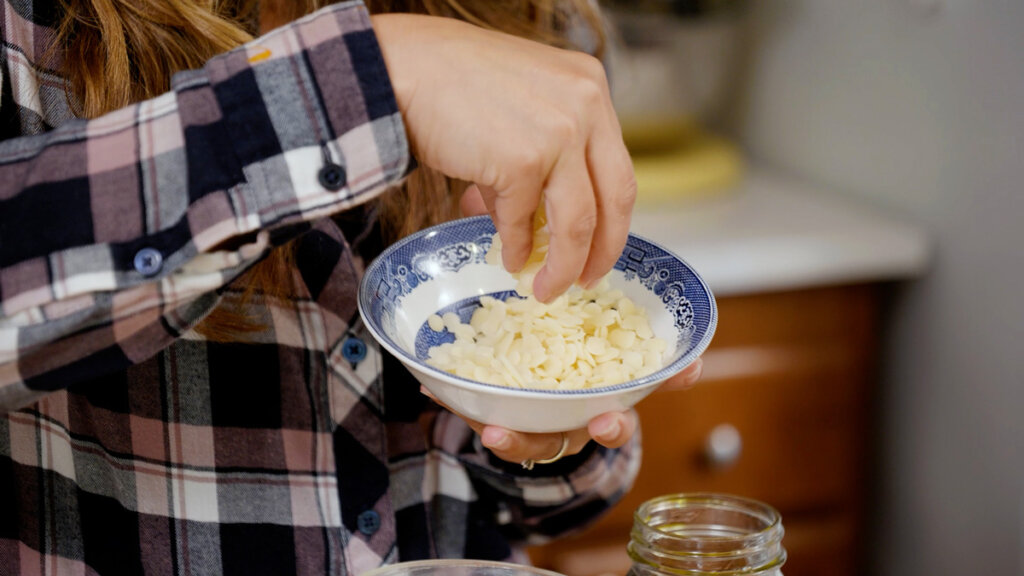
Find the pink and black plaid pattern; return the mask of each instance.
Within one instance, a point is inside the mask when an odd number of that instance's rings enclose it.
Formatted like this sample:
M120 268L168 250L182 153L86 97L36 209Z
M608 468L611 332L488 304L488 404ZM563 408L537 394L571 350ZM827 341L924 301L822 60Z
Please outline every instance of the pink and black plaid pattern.
M7 405L25 403L44 391L66 386L68 373L89 377L148 358L192 324L208 306L202 296L223 285L265 253L270 232L283 239L295 225L363 202L403 176L409 161L404 131L366 12L350 4L319 13L210 61L202 70L178 73L168 94L87 122L72 120L44 133L5 140L0 147L0 292L4 322L0 329L0 396ZM32 23L33 4L5 2L4 92L14 95L1 106L34 118L21 124L39 126L67 116L66 105L25 97L38 66L27 55L43 51L42 42L30 39L52 35ZM326 189L317 178L326 165L336 165L344 186ZM139 258L158 258L159 266L140 266ZM223 244L242 244L232 251L216 249Z
M411 164L403 126L369 19L359 2L340 3L212 60L203 69L176 74L171 93L88 122L71 118L60 74L60 52L50 50L59 2L0 0L0 437L0 576L11 574L275 574L356 574L388 562L433 557L523 559L516 546L562 533L598 516L619 498L635 475L640 457L636 443L618 451L591 446L581 454L531 473L490 456L464 422L427 402L400 363L381 353L356 320L355 295L360 261L379 249L366 202L403 177ZM236 277L278 244L299 237L290 297L257 296L242 304ZM190 328L217 306L244 306L262 328L229 343L207 342Z

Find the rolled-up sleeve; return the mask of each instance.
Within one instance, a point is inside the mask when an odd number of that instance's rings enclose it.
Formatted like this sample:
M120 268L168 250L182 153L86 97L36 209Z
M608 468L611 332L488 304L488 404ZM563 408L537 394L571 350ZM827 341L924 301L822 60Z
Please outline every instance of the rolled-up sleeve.
M171 92L89 121L72 121L48 133L0 141L0 412L27 404L47 392L126 367L153 355L201 320L216 302L216 292L265 255L270 248L301 232L308 222L365 202L402 178L411 164L407 141L385 66L365 8L358 2L333 5L210 60L204 68L175 75Z

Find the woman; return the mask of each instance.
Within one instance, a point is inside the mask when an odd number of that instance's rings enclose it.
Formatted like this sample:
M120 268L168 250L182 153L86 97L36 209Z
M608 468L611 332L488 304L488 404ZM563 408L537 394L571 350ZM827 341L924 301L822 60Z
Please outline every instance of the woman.
M361 266L388 239L452 214L450 197L464 188L463 210L491 213L504 239L503 262L512 271L521 266L530 250L530 221L543 193L552 232L549 262L534 284L537 296L548 300L574 282L591 283L611 267L627 235L634 185L600 66L595 59L446 18L412 14L370 15L357 1L322 8L289 2L137 0L4 0L3 90L0 111L0 459L0 563L3 573L136 574L348 574L396 561L439 556L524 560L517 546L583 525L611 505L629 485L639 463L633 415L605 414L567 436L521 433L464 421L427 401L404 370L377 350L358 322L354 296ZM496 3L447 1L372 7L455 16L550 41L592 16L586 3L514 2L502 13ZM566 456L528 472L518 463ZM699 366L680 378L695 380Z

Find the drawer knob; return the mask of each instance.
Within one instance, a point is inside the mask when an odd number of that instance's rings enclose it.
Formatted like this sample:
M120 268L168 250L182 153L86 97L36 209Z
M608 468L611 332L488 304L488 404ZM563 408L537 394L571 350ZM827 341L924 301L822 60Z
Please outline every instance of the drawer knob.
M732 425L725 422L714 427L708 435L705 441L705 456L710 464L719 468L731 466L739 459L742 451L742 438L738 429Z

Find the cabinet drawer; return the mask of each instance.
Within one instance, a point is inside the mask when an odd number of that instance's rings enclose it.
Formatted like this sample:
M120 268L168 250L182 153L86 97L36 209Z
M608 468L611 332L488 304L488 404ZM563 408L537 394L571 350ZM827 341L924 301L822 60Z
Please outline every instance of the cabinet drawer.
M612 513L612 520L630 525L632 511L645 500L656 495L697 491L722 492L746 496L769 503L784 512L836 507L864 485L862 423L866 407L858 380L840 372L799 375L792 374L751 380L731 380L704 384L687 391L662 391L637 406L642 425L644 451L641 472L632 491ZM738 433L739 451L732 460L716 462L708 446L712 431L728 427Z
M642 426L644 453L641 473L633 490L615 512L620 522L630 524L632 511L647 498L662 494L690 491L726 492L761 500L786 512L842 507L863 492L872 376L875 291L869 286L848 287L727 299L720 302L721 321L714 342L704 356L705 368L703 380L690 390L660 389L637 406ZM714 430L739 432L740 452L717 460L708 445Z

